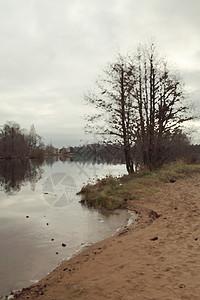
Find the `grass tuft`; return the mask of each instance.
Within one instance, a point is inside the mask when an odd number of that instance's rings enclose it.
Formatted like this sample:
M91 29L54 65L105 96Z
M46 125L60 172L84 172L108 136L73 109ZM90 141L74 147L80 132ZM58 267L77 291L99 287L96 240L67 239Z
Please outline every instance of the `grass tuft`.
M141 172L134 174L125 175L120 178L116 178L111 176L109 176L97 181L95 185L89 184L83 187L79 193L82 197L81 203L85 204L89 207L93 207L99 209L104 209L113 210L118 208L122 208L126 207L127 201L132 201L151 196L157 192L162 184L168 182L172 179L175 180L183 178L187 176L192 173L200 172L200 167L196 165L188 165L181 163L177 163L175 164L165 165L161 168L157 170L153 171L143 170Z

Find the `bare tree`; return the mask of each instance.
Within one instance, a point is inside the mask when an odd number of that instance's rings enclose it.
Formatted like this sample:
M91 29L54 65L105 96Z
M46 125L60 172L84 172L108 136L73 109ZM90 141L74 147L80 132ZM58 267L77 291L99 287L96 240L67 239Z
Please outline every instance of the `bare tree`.
M106 140L111 139L115 143L120 143L123 145L127 170L130 173L134 172L133 163L133 159L131 149L134 143L134 134L133 134L135 126L134 113L134 107L132 99L130 83L133 72L132 68L134 68L126 59L119 56L116 62L108 65L104 72L105 77L100 79L97 83L98 88L100 92L100 95L96 95L90 93L85 96L87 103L95 107L96 113L87 117L88 124L86 128L88 132L94 132L103 135Z
M121 143L124 149L126 165L128 173L134 172L134 162L136 158L140 156L141 163L150 169L160 166L164 163L166 154L164 145L168 138L176 133L181 127L182 123L192 118L186 114L189 109L189 105L184 105L185 99L185 92L181 81L177 73L169 70L166 60L158 57L153 43L150 47L142 46L138 47L136 54L131 57L123 57L119 55L115 63L108 65L104 72L104 76L97 81L98 93L88 93L85 97L88 104L92 105L96 109L87 118L87 131L102 134L104 138L115 137L111 140L115 143ZM137 154L133 156L133 148L134 144Z
M136 78L135 83L131 92L133 99L137 106L136 110L138 115L136 127L137 127L137 143L138 149L142 154L142 163L150 169L161 166L167 159L169 153L165 144L173 137L179 133L183 123L193 118L188 114L190 106L186 104L185 93L181 79L177 72L169 69L166 61L164 58L160 58L153 43L149 48L142 46L139 47L134 61Z
M31 149L42 148L43 146L43 144L41 140L42 139L41 136L39 136L36 132L34 125L32 124L30 128L30 131L28 135L26 136L27 140L28 143L31 148Z

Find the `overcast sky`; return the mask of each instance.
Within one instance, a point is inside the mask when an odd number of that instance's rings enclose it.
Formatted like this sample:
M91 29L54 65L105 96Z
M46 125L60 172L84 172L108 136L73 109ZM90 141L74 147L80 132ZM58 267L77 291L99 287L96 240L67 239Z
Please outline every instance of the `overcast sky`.
M122 53L133 52L138 44L154 40L162 54L166 55L170 62L176 65L180 72L193 99L200 107L200 33L200 0L195 0L107 0L0 0L0 126L7 121L15 121L28 130L31 124L35 125L37 133L44 137L45 144L51 141L56 147L79 144L81 139L86 139L83 135L84 122L83 117L87 112L87 108L84 104L83 95L89 89L94 87L95 80L105 65L115 57L117 50ZM200 123L195 122L197 139ZM195 140L200 143L200 138Z

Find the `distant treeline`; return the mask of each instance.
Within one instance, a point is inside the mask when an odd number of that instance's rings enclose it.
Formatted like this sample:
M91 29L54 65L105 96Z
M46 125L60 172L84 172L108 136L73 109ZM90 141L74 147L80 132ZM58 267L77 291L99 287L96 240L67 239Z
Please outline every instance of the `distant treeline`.
M89 144L77 147L72 147L70 148L70 152L75 154L74 156L74 160L77 161L86 162L99 163L110 163L114 164L119 163L125 163L124 152L122 146L117 144L108 144L92 143L94 144Z
M117 144L94 143L76 147L71 147L70 152L75 154L73 158L76 161L98 163L110 163L114 164L119 163L125 163L125 157L124 152L123 145ZM173 162L178 160L182 160L187 163L193 163L200 160L200 145L191 145L189 138L185 134L180 131L173 136L172 134L169 140L168 138L163 146L162 152L166 154L163 157L164 161L167 163ZM142 161L142 153L138 151L137 145L134 145L131 150L133 158L135 164L140 166Z
M40 158L42 159L44 155L44 145L41 140L41 137L37 134L35 130L34 125L32 125L29 132L25 129L21 129L19 124L18 124L14 122L7 122L3 127L0 132L0 157L3 158L9 159L14 158L24 158L29 157L33 158L35 157Z
M119 143L104 143L106 142L88 144L76 147L65 148L63 147L60 151L52 146L45 146L40 136L35 131L34 125L31 126L30 131L20 128L19 124L12 122L7 122L0 131L0 158L12 159L13 158L38 158L43 161L47 150L51 148L53 154L57 155L59 153L64 160L65 154L67 154L67 160L69 156L71 160L84 162L101 163L111 163L109 164L125 163L124 145ZM188 163L197 161L200 157L200 145L191 145L188 137L181 130L177 130L174 134L170 134L165 138L163 138L163 143L161 148L162 156L157 158L163 163L173 162L181 159ZM136 141L135 144L131 147L130 152L135 165L142 165L143 157L142 158L143 153L139 149ZM74 154L71 156L68 154Z

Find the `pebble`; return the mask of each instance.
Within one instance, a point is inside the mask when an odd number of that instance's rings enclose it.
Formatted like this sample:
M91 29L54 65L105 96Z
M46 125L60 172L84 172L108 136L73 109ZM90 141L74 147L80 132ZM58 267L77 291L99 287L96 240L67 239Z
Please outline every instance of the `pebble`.
M154 241L158 240L158 237L155 237L149 240Z

